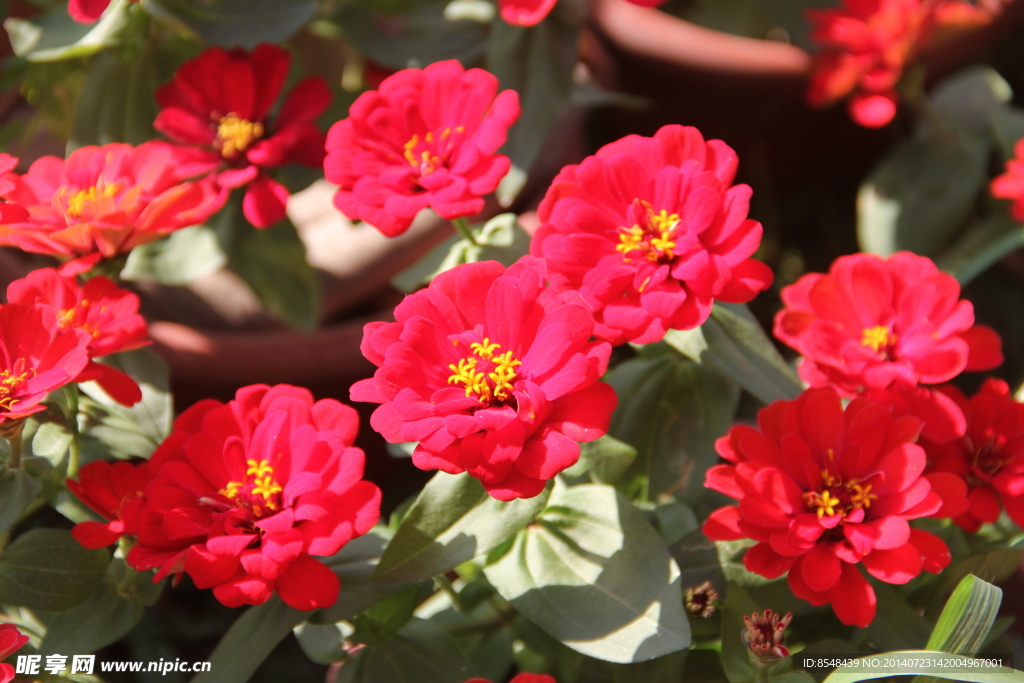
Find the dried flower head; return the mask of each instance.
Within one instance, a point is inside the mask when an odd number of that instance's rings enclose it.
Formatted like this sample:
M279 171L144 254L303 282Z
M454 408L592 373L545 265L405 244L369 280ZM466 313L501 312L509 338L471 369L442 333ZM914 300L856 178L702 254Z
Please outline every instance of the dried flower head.
M684 597L684 605L687 612L691 615L698 618L709 618L715 612L715 603L720 597L710 581L706 581L699 585L685 590Z

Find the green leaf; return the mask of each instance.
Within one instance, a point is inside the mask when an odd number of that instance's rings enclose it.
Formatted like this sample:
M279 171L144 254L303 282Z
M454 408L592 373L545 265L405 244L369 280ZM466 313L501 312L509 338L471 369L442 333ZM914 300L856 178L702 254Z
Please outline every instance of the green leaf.
M509 266L529 252L530 237L518 224L516 214L506 213L494 217L481 226L472 227L476 245L456 234L446 240L425 255L412 266L392 278L391 283L395 288L408 293L415 291L441 273L464 263L493 260Z
M317 624L333 624L338 621L350 619L385 598L403 589L403 584L381 584L372 582L372 576L382 554L393 534L389 527L377 525L368 533L349 542L336 555L324 559L324 563L336 573L341 583L341 591L335 604L314 614L310 621Z
M562 473L566 478L581 477L589 474L594 483L603 483L616 484L637 457L637 450L630 445L618 440L608 434L592 442L581 444L581 453L579 461Z
M922 648L928 641L931 631L931 624L919 614L915 608L909 605L897 591L889 585L879 583L874 586L877 601L876 616L866 629L868 637L878 646L909 650Z
M719 459L714 449L714 441L728 431L739 399L739 390L735 385L701 365L691 362L662 345L647 345L640 357L623 362L608 373L606 380L617 391L620 405L613 415L609 432L616 438L634 446L640 456L623 479L627 482L638 478L648 480L650 497L665 493L674 493L687 503L696 503L704 494L704 471Z
M955 276L961 285L966 285L1000 259L1024 246L1024 226L1013 221L1008 212L998 211L986 220L974 226L948 248L937 262L941 269Z
M353 641L370 645L380 646L385 644L407 624L421 601L421 589L419 585L407 585L394 594L378 602L354 619L355 631L352 636Z
M344 623L314 624L306 622L300 624L293 629L297 640L304 653L311 660L319 664L328 665L332 663L345 660L347 656L344 646L347 639L353 632L351 625Z
M950 597L925 647L927 650L948 652L953 654L974 655L982 648L995 621L1002 600L1002 592L999 588L970 574L963 579ZM916 680L915 683L931 683L934 679L923 677Z
M902 143L878 164L862 185L858 194L858 238L862 250L888 256L902 249L925 255L933 254L949 240L967 217L985 180L989 149L987 141L979 136L961 133L950 139L916 139Z
M170 393L167 365L148 348L103 357L101 361L126 373L139 383L143 396L142 400L131 408L120 405L111 398L95 383L85 383L78 385L84 394L80 403L79 425L82 435L82 450L87 460L103 459L112 455L119 458L148 457L170 432L173 416L172 397Z
M781 399L793 399L801 393L804 385L781 356L746 305L716 302L708 320L699 328L687 331L670 330L664 339L668 344L689 358L730 379L754 396L766 404Z
M54 615L47 623L47 632L39 649L40 654L90 653L117 641L129 632L142 617L144 609L141 600L121 594L114 583L105 580L96 592L84 602L71 609Z
M54 422L45 422L39 423L30 418L26 425L23 435L24 440L33 455L48 459L54 467L63 460L69 449L72 439L72 435L65 424ZM40 413L45 416L48 413Z
M521 114L518 121L510 130L508 139L501 151L510 157L513 168L499 186L496 193L501 204L508 207L525 184L526 176L541 153L554 125L566 109L573 83L572 72L578 60L577 45L581 17L569 16L572 5L563 5L551 13L543 22L531 27L515 26L503 21L494 22L487 45L486 68L500 79L501 89L512 89L520 94Z
M953 590L967 576L972 574L992 583L997 583L1013 575L1020 566L1024 555L1024 548L997 548L976 553L963 558L955 562L941 573L941 582L935 593L940 595Z
M414 617L390 642L378 647L371 646L364 649L356 659L342 666L337 683L463 683L474 676L472 668L447 632L438 624Z
M537 521L518 535L511 550L484 571L488 580L522 615L574 650L601 660L624 663L643 661L684 649L691 644L690 630L682 604L679 570L658 535L635 507L608 485L591 484L572 487L557 484L546 509Z
M960 70L936 86L931 94L931 103L937 116L947 125L959 131L981 136L987 135L992 114L997 110L1004 108L1013 96L1012 90L1006 80L990 66L976 65Z
M236 201L225 209L225 214L234 214L230 239L226 244L222 235L222 243L228 255L229 265L248 285L271 313L298 329L311 330L317 326L319 318L319 292L315 273L306 258L306 249L291 221L287 218L266 229L256 229L241 220Z
M755 612L761 612L761 608L739 584L732 581L729 585L725 606L722 613L722 640L721 659L723 668L730 683L751 683L757 679L757 672L749 657L749 648L743 643L741 635L745 629L743 617L751 615Z
M139 246L132 250L121 276L123 280L160 283L167 285L187 285L204 276L218 270L227 264L227 257L222 250L215 231L211 227L201 225L174 232L162 239Z
M3 24L9 35L15 54L32 62L56 61L82 57L95 53L116 42L119 34L127 23L128 0L114 0L100 21L93 24L85 24L74 21L68 13L66 3L61 3L46 13L30 18L7 18Z
M23 469L19 468L14 470L8 469L0 476L0 535L8 530L17 522L21 515L42 489L41 484Z
M86 600L98 587L102 581L110 559L106 550L86 550L66 532L54 529L34 529L16 538L0 555L0 603L25 607L36 610L60 611L72 608Z
M963 656L925 650L906 650L871 655L855 660L856 664L848 664L837 669L825 679L823 683L857 683L861 681L898 676L906 676L924 674L937 678L968 683L1021 683L1024 679L1024 672L1004 667L981 667L971 664L972 658ZM872 667L872 661L883 663L887 660L912 660L931 659L951 663L946 666L931 666L908 669L894 669L886 666ZM952 666L952 661L960 661L960 666Z
M200 3L189 0L153 0L149 8L154 15L174 18L192 30L207 42L224 47L240 46L249 49L262 42L280 43L289 37L312 17L316 6L315 0L206 0Z
M992 112L990 121L992 136L1004 160L1009 160L1015 157L1015 146L1017 141L1024 137L1024 111L1017 108L1003 107Z
M468 560L486 553L509 539L519 530L531 522L545 505L550 489L533 498L502 502L490 497L479 482L468 474L452 475L439 472L426 485L406 515L380 560L374 575L375 580L383 582L410 582L423 580L448 571Z
M248 680L278 643L288 635L294 627L306 619L310 613L289 607L275 595L266 603L250 608L233 623L208 659L211 664L211 671L200 673L192 678L192 683L243 683Z

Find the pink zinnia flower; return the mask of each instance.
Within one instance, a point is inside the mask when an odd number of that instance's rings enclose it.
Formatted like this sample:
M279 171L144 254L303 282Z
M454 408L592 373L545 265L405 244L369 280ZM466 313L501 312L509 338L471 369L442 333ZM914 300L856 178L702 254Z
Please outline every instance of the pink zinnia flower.
M0 625L0 660L4 659L19 649L29 641L29 637L22 634L14 624L6 623ZM15 669L11 665L4 663L0 663L0 683L8 683L14 679L15 675Z
M1005 173L995 178L991 184L991 192L993 197L1012 201L1010 213L1015 221L1024 223L1024 138L1017 141L1014 148L1015 158L1006 161Z
M538 210L541 225L533 236L530 253L547 260L555 290L579 290L596 315L595 335L617 345L625 342L646 343L659 341L669 329L692 329L707 320L714 301L747 302L770 285L773 273L762 263L750 258L761 243L762 225L746 216L752 191L748 185L732 185L738 163L737 155L725 143L715 140L706 142L697 129L669 124L650 138L631 135L605 146L578 165L567 166L558 174Z
M476 214L484 208L484 196L494 191L511 165L508 157L495 153L506 141L507 130L520 115L518 93L510 90L497 94L498 79L480 68L466 70L455 60L437 62L422 69L404 69L384 79L377 90L364 93L351 105L349 117L333 125L328 134L324 167L327 180L340 186L333 203L349 218L367 221L390 237L406 231L420 210L430 207L447 220Z
M544 286L547 275L543 261L526 256L508 269L493 261L465 264L438 275L428 288L407 297L395 310L396 323L375 322L366 324L361 352L379 368L373 378L355 383L350 391L353 400L380 403L370 424L390 442L419 442L412 456L416 467L455 474L469 471L495 499L507 500L537 496L552 477L578 461L581 442L593 441L606 433L617 399L613 388L599 380L607 367L611 350L608 343L590 340L594 325L592 314L576 292L557 293Z

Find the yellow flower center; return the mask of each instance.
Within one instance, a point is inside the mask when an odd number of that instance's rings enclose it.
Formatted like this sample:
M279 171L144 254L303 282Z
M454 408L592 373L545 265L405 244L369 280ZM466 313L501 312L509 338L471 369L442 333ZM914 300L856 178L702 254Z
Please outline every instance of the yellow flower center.
M247 467L246 475L242 482L230 481L219 493L230 499L235 500L237 505L251 510L256 517L261 517L269 511L276 511L280 504L280 496L284 488L273 478L274 470L267 460L258 461L250 459L246 461Z
M623 258L627 262L644 259L656 262L668 262L675 258L675 249L677 245L674 236L676 227L680 221L680 215L663 209L656 213L647 201L637 200L643 209L646 219L643 225L639 224L619 229L619 243L616 247L617 251L623 254Z
M0 370L0 410L10 410L20 400L14 397L15 392L32 377L36 375L34 368L29 368L25 359L18 359L11 369Z
M453 133L465 133L464 125L453 128L444 128L436 137L433 131L427 132L423 138L415 134L404 144L404 157L412 167L416 169L422 175L426 175L436 170L442 163L442 157L446 157L451 150L450 137Z
M261 138L265 132L264 125L259 122L253 122L232 114L220 118L217 130L217 139L215 144L219 149L223 157L231 158L247 149L255 142Z
M895 344L898 338L887 326L878 325L870 328L865 328L862 332L861 344L866 347L878 352L891 347Z
M481 343L470 344L471 354L454 364L448 366L452 373L447 380L449 384L465 386L466 397L476 397L484 404L491 404L494 400L503 401L511 397L513 389L512 382L516 377L516 368L522 364L520 360L514 360L512 350L496 355L499 344L491 342L486 336Z
M815 511L819 518L830 517L838 514L844 517L855 509L869 509L873 500L877 500L878 496L872 493L872 485L864 485L854 478L845 483L841 477L830 474L828 470L822 470L822 477L823 485L821 490L806 492L803 497L809 509Z
M56 314L59 326L63 329L77 327L85 331L95 338L99 336L100 332L98 328L95 324L85 322L77 325L78 319L87 318L91 304L90 300L84 299L73 308L57 311ZM106 305L100 309L103 313L107 310Z
M96 185L92 186L86 190L82 190L77 192L69 198L66 210L66 214L73 218L80 218L88 205L95 201L99 197L113 198L118 192L120 187L116 184L109 184L104 187L102 191L98 191ZM61 192L66 191L62 188Z

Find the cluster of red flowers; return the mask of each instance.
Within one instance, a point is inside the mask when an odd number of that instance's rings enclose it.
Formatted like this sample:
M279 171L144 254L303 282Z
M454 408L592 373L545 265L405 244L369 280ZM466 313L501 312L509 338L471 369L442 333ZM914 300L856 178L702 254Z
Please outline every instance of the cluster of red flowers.
M331 556L352 539L366 533L379 519L380 490L363 478L364 453L352 446L359 425L354 409L329 399L315 402L308 391L296 387L256 385L240 389L231 403L205 400L187 409L147 464L93 462L82 468L78 482L68 481L69 488L108 523L82 522L71 533L87 548L103 547L126 535L135 542L126 559L135 570L158 569L154 579L187 573L199 588L210 588L224 605L262 604L276 592L285 603L302 611L329 606L336 601L340 585L337 576L314 556Z
M1006 162L1006 172L994 179L991 185L991 192L994 198L1012 200L1010 212L1014 220L1018 222L1024 222L1024 137L1016 142L1014 149L1015 157Z
M898 98L896 87L903 75L905 67L925 49L933 45L948 32L983 25L991 19L988 12L962 0L845 0L842 8L808 11L808 17L813 24L812 38L821 44L807 96L813 106L826 106L849 95L848 106L851 117L860 125L872 128L884 126L895 117Z

